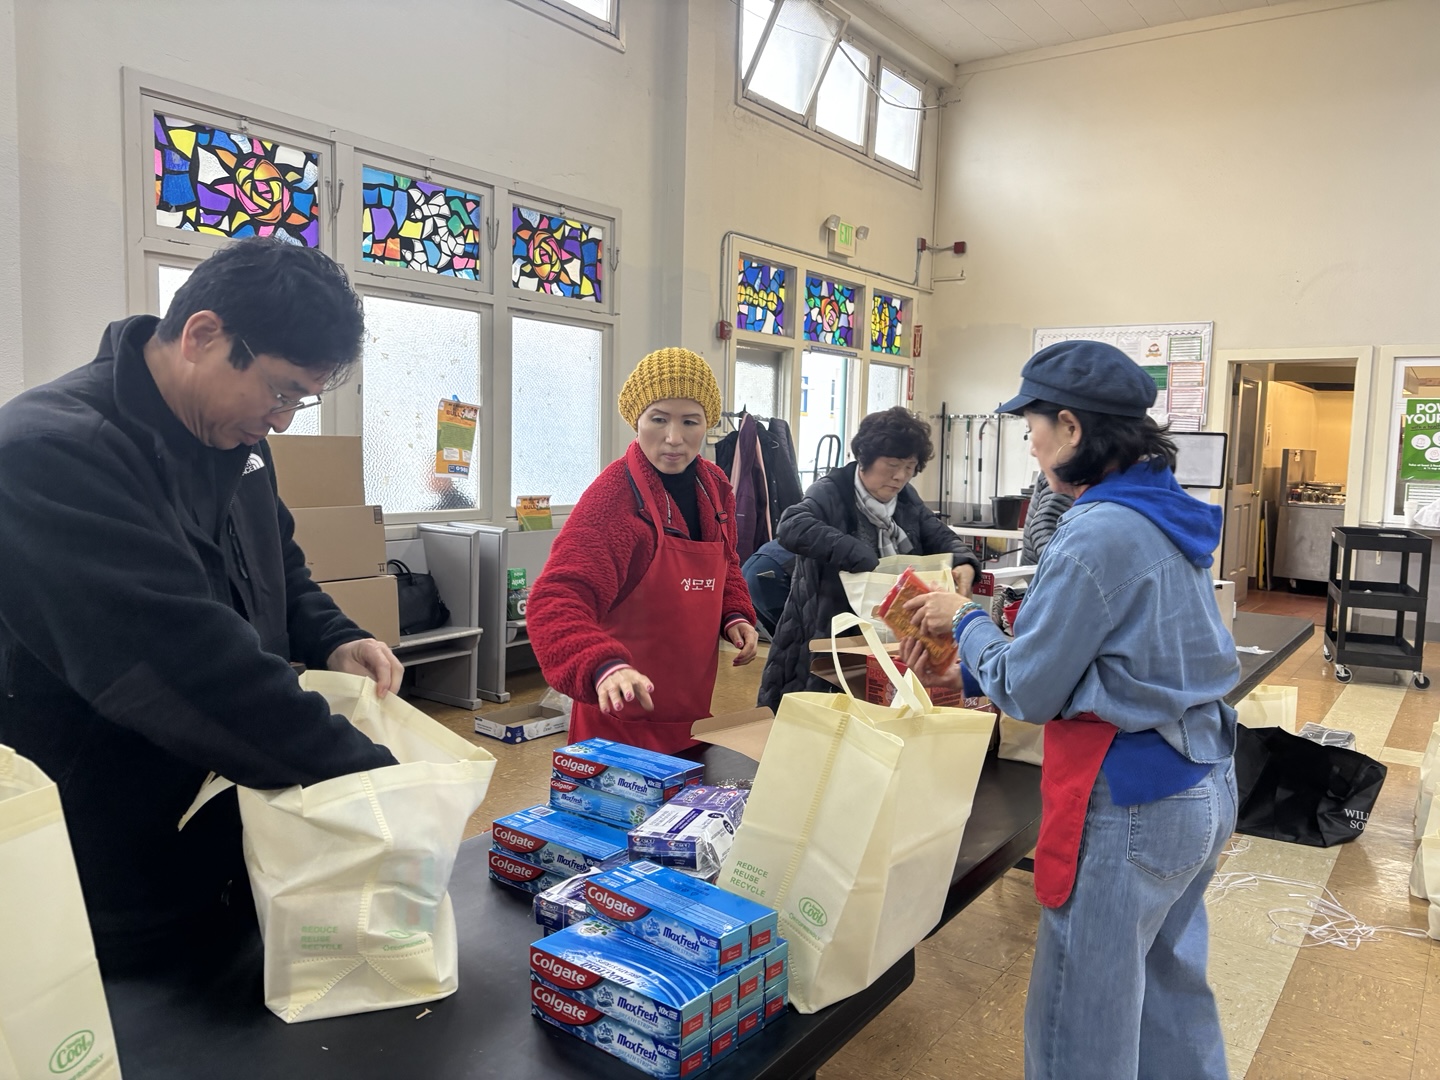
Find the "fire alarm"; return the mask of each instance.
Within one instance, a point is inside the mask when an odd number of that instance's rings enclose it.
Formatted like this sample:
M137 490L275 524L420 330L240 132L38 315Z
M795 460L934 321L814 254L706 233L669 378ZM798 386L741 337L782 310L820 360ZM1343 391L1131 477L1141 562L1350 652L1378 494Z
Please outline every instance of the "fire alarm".
M731 323L721 319L717 324L716 329L716 338L723 341L730 340L733 328Z
M958 255L966 254L967 244L963 241L957 241L953 243L952 248L953 254Z

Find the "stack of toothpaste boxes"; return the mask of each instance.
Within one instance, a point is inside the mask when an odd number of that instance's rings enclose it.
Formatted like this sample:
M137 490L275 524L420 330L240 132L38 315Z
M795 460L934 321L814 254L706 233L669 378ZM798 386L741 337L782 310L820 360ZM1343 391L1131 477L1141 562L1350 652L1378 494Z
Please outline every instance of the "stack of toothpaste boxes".
M494 821L488 874L496 881L533 894L549 890L588 869L624 863L628 852L627 828L642 823L684 788L700 781L703 765L603 739L592 739L553 751L550 805L538 805Z
M550 804L495 822L496 849L507 842L501 830L518 832L526 839L505 849L507 858L522 859L529 854L521 849L542 839L532 818L581 822L584 830L611 829L617 836L588 832L585 850L573 834L545 843L553 858L580 856L564 870L577 876L556 880L555 861L537 877L536 917L548 934L530 947L531 1013L655 1077L687 1078L722 1060L784 1012L788 999L788 945L778 937L775 911L672 868L645 861L618 865L596 839L626 847L626 829L641 824L685 788L699 783L702 765L597 738L555 750Z

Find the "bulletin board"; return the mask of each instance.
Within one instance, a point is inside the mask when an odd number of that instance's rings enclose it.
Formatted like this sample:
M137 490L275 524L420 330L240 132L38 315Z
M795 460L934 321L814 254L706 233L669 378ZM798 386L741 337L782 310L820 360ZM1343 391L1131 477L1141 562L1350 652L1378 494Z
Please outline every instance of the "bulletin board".
M1168 423L1173 432L1200 432L1205 423L1213 337L1213 322L1146 324L1035 329L1033 337L1033 351L1067 340L1094 340L1114 345L1145 369L1155 380L1160 392L1150 413L1161 425Z

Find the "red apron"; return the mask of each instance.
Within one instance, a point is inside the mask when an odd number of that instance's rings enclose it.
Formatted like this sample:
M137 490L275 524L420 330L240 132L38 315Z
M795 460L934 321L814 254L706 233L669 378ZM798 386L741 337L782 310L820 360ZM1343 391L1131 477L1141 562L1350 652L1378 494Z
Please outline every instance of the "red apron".
M1041 773L1042 820L1034 858L1035 893L1042 906L1060 908L1071 894L1078 869L1078 858L1090 796L1108 751L1119 728L1089 713L1069 719L1054 719L1045 724ZM1005 609L1006 618L1014 631L1021 603Z
M656 531L656 554L637 587L601 621L601 627L630 650L633 667L653 684L654 712L646 712L638 701L628 702L619 715L603 712L595 705L574 701L569 738L573 741L601 737L670 754L697 745L689 734L694 720L708 717L718 668L718 645L728 560L724 541L697 541L666 534L661 513L651 506L648 512ZM627 465L638 492L648 492L646 480L627 457Z
M1081 714L1071 719L1054 719L1045 724L1041 784L1042 812L1040 832L1034 859L1036 897L1043 905L1054 909L1063 905L1071 894L1078 868L1078 857L1090 796L1106 755L1118 728L1090 714Z

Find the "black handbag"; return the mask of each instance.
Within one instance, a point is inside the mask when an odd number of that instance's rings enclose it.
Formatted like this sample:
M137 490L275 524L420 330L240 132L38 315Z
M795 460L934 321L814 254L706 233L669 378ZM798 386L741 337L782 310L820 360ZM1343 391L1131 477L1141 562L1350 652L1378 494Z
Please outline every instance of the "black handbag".
M387 560L387 569L394 566L397 584L399 619L399 628L402 636L414 634L441 627L449 621L450 613L440 597L432 575L411 572L406 564L398 560Z
M1274 727L1255 729L1238 727L1235 760L1238 801L1237 832L1294 843L1325 847L1353 840L1363 832L1387 775L1386 766L1356 751L1321 744Z

